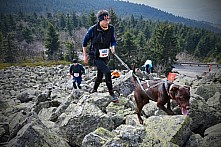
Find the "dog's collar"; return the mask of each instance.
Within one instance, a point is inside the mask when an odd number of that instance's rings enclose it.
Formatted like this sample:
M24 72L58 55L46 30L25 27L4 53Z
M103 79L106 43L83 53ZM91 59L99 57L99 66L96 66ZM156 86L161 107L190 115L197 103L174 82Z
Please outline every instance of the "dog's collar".
M174 95L171 94L172 89L175 84L172 83L169 88L168 96L169 95L172 99L176 98L172 96Z
M168 97L169 95L169 88L170 90L168 82L169 81L165 81L164 83L165 89L167 93Z
M174 85L173 83L172 83L169 88L169 93L171 91Z

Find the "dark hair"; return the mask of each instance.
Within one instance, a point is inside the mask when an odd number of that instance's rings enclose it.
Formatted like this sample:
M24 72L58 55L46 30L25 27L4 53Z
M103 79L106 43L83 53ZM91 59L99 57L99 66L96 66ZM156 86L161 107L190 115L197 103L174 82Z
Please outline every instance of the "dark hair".
M99 12L98 10L97 17L99 21L100 21L104 20L104 16L108 16L109 15L107 10L100 10Z
M77 59L73 59L72 61L73 63L77 63Z

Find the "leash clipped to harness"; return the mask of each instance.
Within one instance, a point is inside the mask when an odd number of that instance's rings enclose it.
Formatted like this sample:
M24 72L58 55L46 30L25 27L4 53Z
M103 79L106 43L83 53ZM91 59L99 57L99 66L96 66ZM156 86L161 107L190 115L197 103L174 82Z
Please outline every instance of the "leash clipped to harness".
M150 99L154 101L154 99L146 92L145 91L142 85L138 76L134 73L132 73L133 75L136 79L138 83L141 88L141 90L145 92L147 94ZM118 55L114 54L114 55L121 63L121 64L125 66L125 68L127 68L128 70L132 70L126 65L128 64L126 64L122 61ZM159 85L157 84L158 85L153 85L155 86ZM161 84L161 83L160 82L160 84Z
M115 52L114 56L120 61L122 65L124 65L125 68L130 71L131 70L126 63L125 64ZM138 83L143 91L145 91L141 83L139 78L136 74L132 73L135 78L137 79Z

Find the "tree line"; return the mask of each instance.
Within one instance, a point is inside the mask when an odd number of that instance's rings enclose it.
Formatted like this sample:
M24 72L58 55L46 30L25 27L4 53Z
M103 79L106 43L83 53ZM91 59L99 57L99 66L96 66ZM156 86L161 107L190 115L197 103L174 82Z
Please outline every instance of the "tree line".
M39 1L33 0L10 0L4 1L6 0L0 0L0 13L5 13L9 14L13 13L17 13L22 10L22 12L30 14L35 12L39 14L46 14L47 12L56 13L60 12L69 13L74 10L75 11L79 13L83 13L88 14L93 7L93 10L97 11L101 9L107 9L114 8L115 12L121 17L123 17L133 15L136 17L140 17L141 14L145 19L157 20L162 21L167 21L177 23L182 23L187 25L188 26L208 29L210 30L217 31L221 32L219 25L212 24L208 22L200 21L193 20L185 18L179 16L175 16L170 13L162 11L158 9L142 4L135 4L128 1L116 0L80 0L67 0L63 1L59 0L37 0Z
M82 52L82 40L88 28L93 24L97 23L96 14L92 9L88 14L74 12L70 13L48 13L44 15L40 15L36 13L30 14L22 13L21 11L17 14L0 14L0 49L1 53L0 61L9 63L18 62L25 62L30 61L34 62L40 60L65 60L70 61L74 58L78 58L78 54ZM160 65L164 67L171 65L176 61L176 55L181 52L185 52L194 56L203 62L207 62L216 61L217 63L221 63L221 37L220 33L197 28L189 27L185 25L163 21L155 21L145 19L141 16L137 18L132 15L124 18L119 17L113 9L110 8L111 22L115 27L117 43L117 53L129 66L135 61L139 67L148 59L151 59L155 65ZM120 68L120 63L116 64L114 57L111 57L110 63L113 68Z

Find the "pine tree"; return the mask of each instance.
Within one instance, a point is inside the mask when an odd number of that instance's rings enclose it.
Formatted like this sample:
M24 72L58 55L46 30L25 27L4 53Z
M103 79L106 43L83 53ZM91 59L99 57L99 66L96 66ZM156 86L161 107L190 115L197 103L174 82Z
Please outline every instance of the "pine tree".
M67 51L65 55L65 60L67 61L71 61L73 59L78 59L77 54L74 48L74 43L71 41L67 41L65 44L65 45L67 49Z
M48 29L48 30L45 42L45 46L47 49L46 54L48 55L48 59L51 60L57 60L62 58L61 55L61 53L59 49L60 45L59 38L58 39L58 34L55 29L53 25L50 23L49 22Z
M8 33L7 37L3 42L3 47L4 61L8 63L12 63L16 62L16 58L18 53L18 48L15 38L15 34L13 33Z
M4 40L2 32L0 32L0 53L1 51L0 58L0 62L1 62L5 61L3 60L4 58L4 50L3 45L4 47L3 42L3 38Z
M125 63L126 62L130 65L134 62L130 59L134 59L136 50L135 47L134 41L134 37L132 33L128 30L126 33L125 31L123 44L124 48L124 52L123 50L121 55L123 56L124 54L124 58L126 59Z
M29 45L33 40L33 38L31 30L29 28L25 27L24 29L23 27L22 33L24 37L24 38Z
M82 14L79 24L80 26L88 28L89 27L87 17L86 18L85 14Z
M74 29L76 29L78 26L79 28L78 24L78 20L75 12L73 12L72 16L72 20Z
M117 44L116 50L116 54L120 55L123 45L123 42L122 37L119 36L122 36L123 32L120 31L120 26L119 19L116 14L116 12L112 9L109 10L110 20L111 20L110 23L111 24L114 26L115 32L115 36ZM110 66L113 68L111 69L116 69L117 65L116 67L116 58L113 56L109 56L111 57L110 60Z
M163 66L168 66L170 64L174 62L176 54L175 48L176 46L176 40L173 33L173 27L170 25L165 23L161 23L155 30L154 34L152 38L152 50L154 55L153 58L156 59L155 63L162 63L165 65Z
M64 13L60 14L59 19L59 26L61 30L64 30L65 26L66 28L66 23L64 14L62 14Z
M71 22L72 19L71 19L69 14L67 14L66 23L66 27L70 36L72 36L73 24L72 20Z
M91 10L90 15L89 13L88 24L91 26L95 24L96 24L97 20L97 18L94 12L94 11Z

